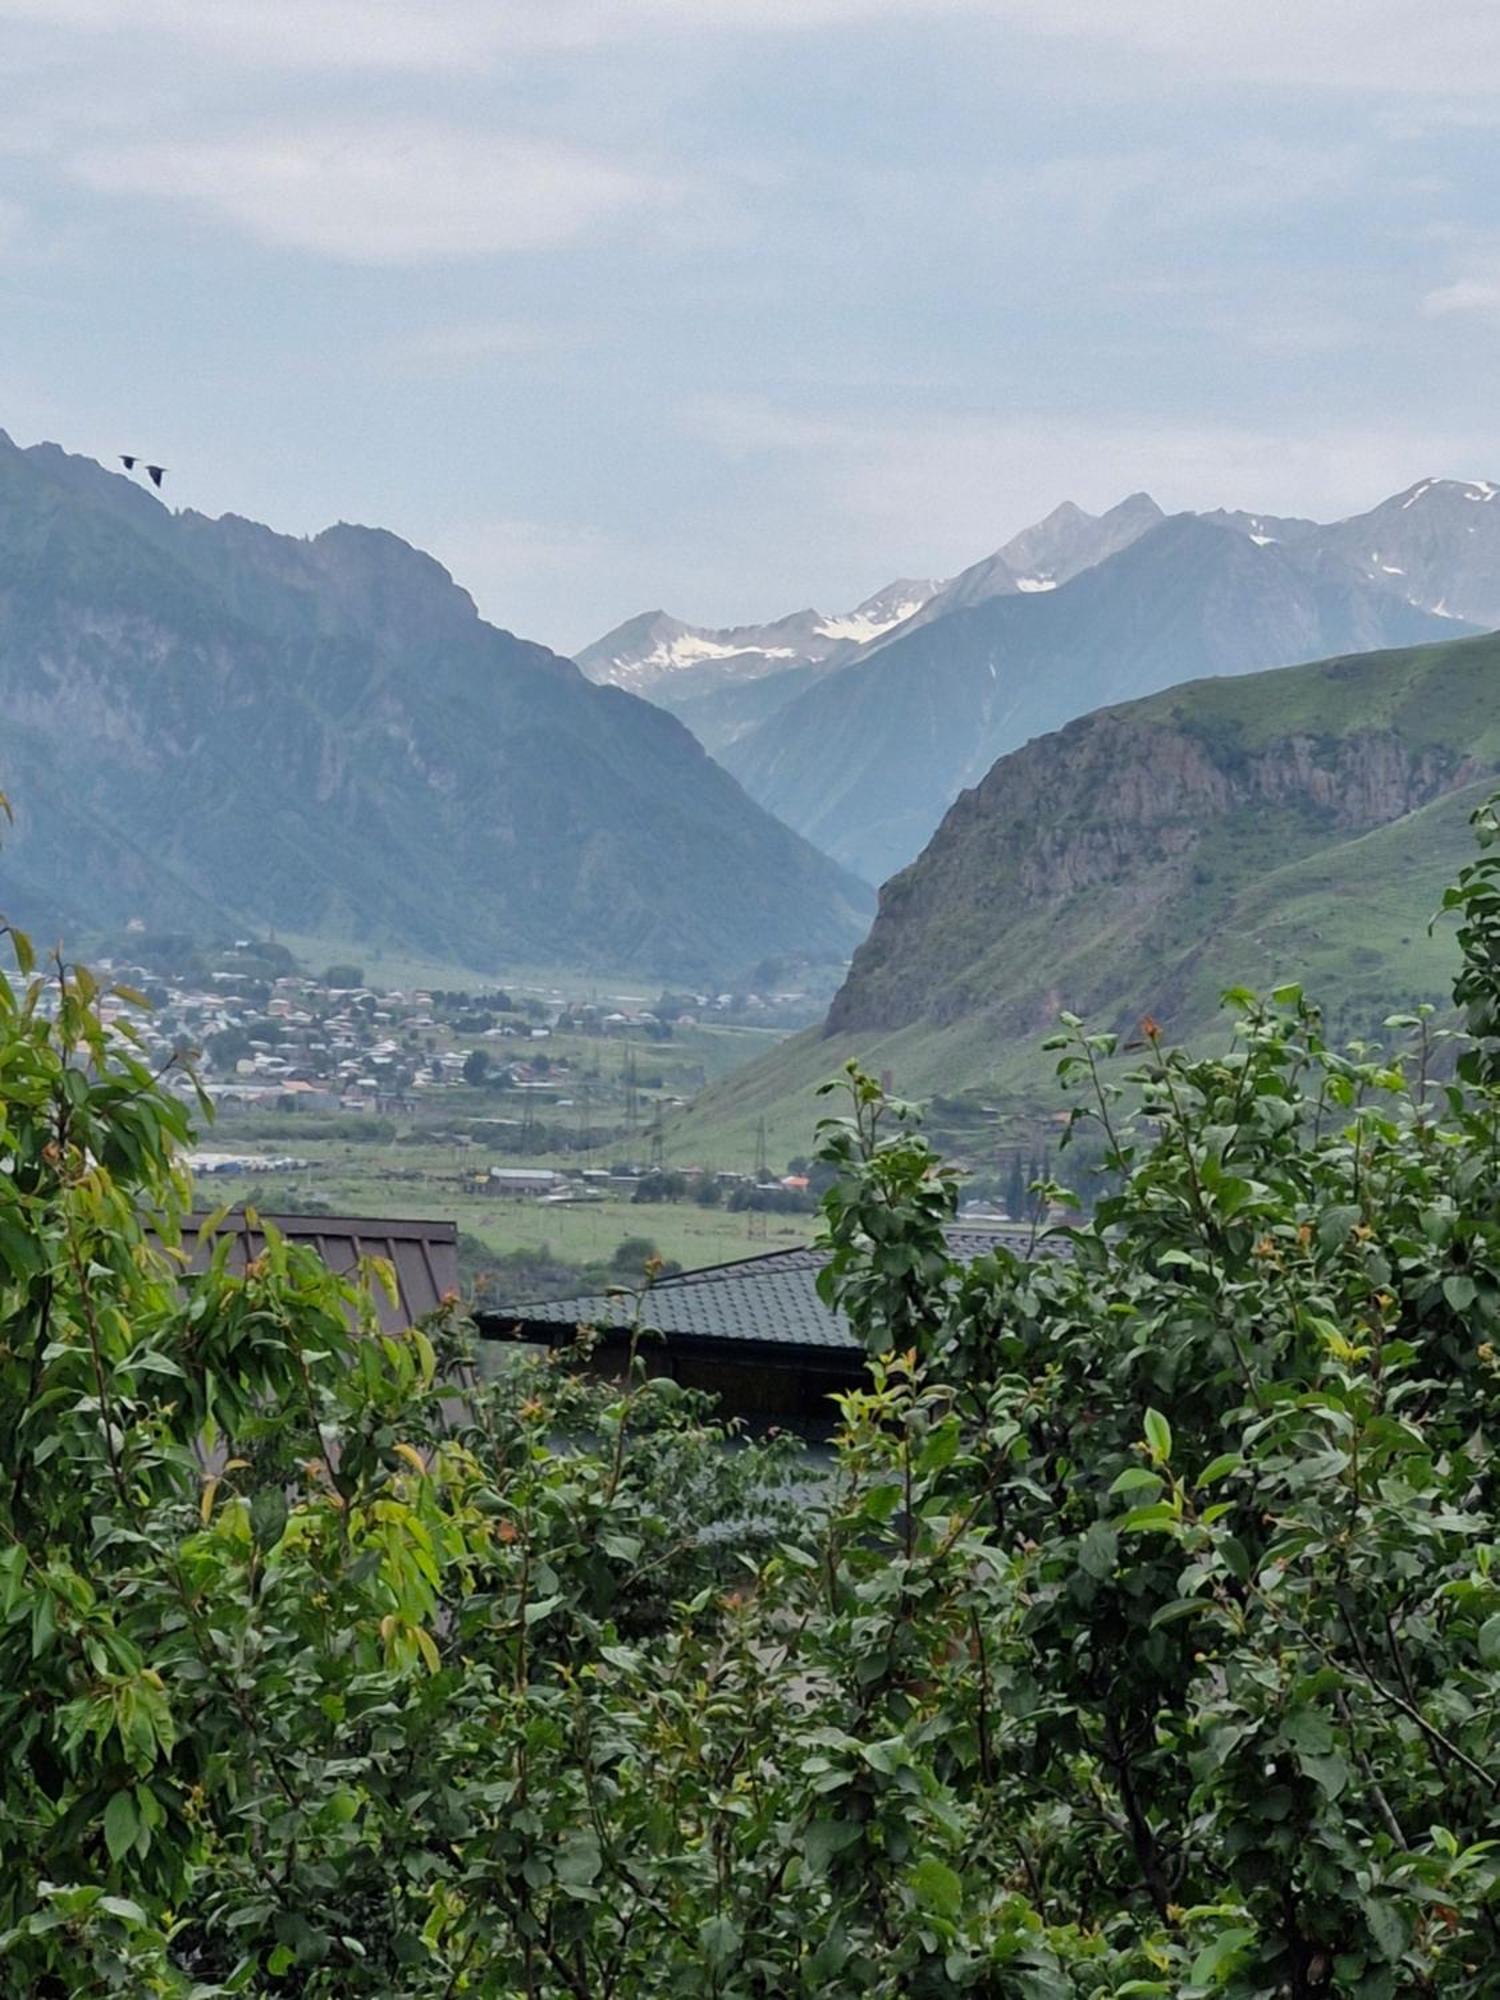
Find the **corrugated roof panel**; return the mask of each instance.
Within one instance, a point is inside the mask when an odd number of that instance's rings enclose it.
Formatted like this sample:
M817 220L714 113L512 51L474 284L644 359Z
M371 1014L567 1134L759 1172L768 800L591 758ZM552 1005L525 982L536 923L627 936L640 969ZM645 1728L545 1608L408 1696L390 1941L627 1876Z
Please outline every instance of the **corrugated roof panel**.
M459 1292L456 1224L446 1221L267 1214L260 1218L288 1240L313 1248L333 1273L344 1278L354 1273L362 1257L384 1258L394 1269L398 1296L394 1305L378 1284L372 1291L380 1323L385 1332L399 1331L437 1310L445 1296ZM233 1212L222 1223L216 1235L232 1237L229 1268L240 1272L264 1247L264 1231L250 1228L242 1212ZM183 1245L191 1269L203 1269L209 1253L196 1239L208 1213L200 1211L182 1220Z
M834 1353L857 1352L859 1344L844 1318L826 1306L816 1291L816 1277L826 1261L826 1253L809 1246L796 1246L751 1258L663 1277L644 1296L640 1321L667 1336L737 1345L772 1345ZM588 1326L604 1333L626 1334L635 1322L637 1294L624 1293L520 1304L477 1315L482 1329L493 1337L510 1338L527 1328ZM1014 1248L1023 1240L1014 1231L952 1230L947 1240L954 1255L967 1262L1008 1242Z

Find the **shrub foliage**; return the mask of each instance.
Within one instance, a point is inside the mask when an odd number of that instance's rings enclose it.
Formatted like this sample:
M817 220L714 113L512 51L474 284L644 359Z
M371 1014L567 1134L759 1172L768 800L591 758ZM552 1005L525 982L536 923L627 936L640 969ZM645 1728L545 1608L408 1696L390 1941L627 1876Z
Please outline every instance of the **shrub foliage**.
M1332 1048L1300 990L1236 994L1233 1046L1208 1059L1165 1048L1148 1020L1122 1077L1113 1040L1069 1021L1056 1049L1108 1187L1088 1221L962 1266L945 1246L956 1186L901 1106L852 1073L846 1115L825 1125L827 1289L870 1350L866 1384L843 1400L832 1465L817 1475L782 1443L748 1445L639 1364L615 1384L590 1380L586 1351L475 1381L458 1320L382 1336L364 1296L276 1237L248 1272L181 1270L183 1109L104 1022L89 975L65 967L0 988L0 1784L0 1985L35 1994L607 1995L1368 1996L1500 1993L1500 1585L1494 1452L1500 1399L1500 822L1484 813L1479 856L1456 886L1467 1035L1397 1018L1400 1052Z

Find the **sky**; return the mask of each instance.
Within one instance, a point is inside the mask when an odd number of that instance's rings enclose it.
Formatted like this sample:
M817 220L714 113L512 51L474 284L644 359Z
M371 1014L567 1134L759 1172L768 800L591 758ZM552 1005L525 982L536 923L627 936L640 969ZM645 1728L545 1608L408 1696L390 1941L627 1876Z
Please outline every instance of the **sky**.
M440 557L494 621L568 652L648 607L711 625L764 619L807 605L840 612L897 575L951 575L1066 497L1097 510L1142 487L1170 509L1223 505L1327 517L1359 510L1424 475L1500 476L1500 8L1491 0L739 0L0 0L0 428L106 459L128 450L162 460L173 504L246 515L301 535L343 518L387 526Z

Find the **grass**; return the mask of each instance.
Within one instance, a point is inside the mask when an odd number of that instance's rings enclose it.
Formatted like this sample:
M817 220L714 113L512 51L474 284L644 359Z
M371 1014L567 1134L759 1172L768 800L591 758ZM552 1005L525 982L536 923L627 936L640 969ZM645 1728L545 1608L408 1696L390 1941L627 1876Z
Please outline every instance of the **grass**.
M650 1238L661 1254L689 1269L748 1257L810 1241L817 1224L817 1217L779 1214L757 1215L702 1208L690 1202L672 1204L612 1202L572 1207L493 1202L467 1208L460 1224L498 1253L545 1248L567 1263L607 1262L620 1242L635 1235Z
M607 1263L620 1243L633 1236L649 1237L662 1255L689 1268L747 1257L810 1239L817 1222L814 1216L738 1213L691 1203L642 1203L614 1198L577 1205L542 1205L535 1201L474 1192L463 1167L478 1164L473 1155L428 1147L417 1163L394 1165L326 1153L308 1171L295 1175L200 1178L196 1192L200 1204L245 1203L272 1212L284 1207L301 1208L312 1198L337 1213L451 1220L499 1257L522 1250L572 1265Z
M1205 1048L1221 1044L1230 1026L1220 998L1231 984L1265 992L1290 979L1325 1006L1334 1037L1381 1038L1383 1017L1422 1000L1445 1001L1457 963L1449 925L1430 926L1445 887L1473 852L1466 819L1495 782L1487 776L1385 827L1286 857L1292 831L1273 814L1217 827L1197 852L1204 879L1166 904L1144 907L1098 891L1024 917L966 976L966 983L996 998L943 1026L924 1019L897 1029L797 1036L701 1095L674 1128L677 1146L709 1158L743 1153L764 1118L772 1157L807 1150L820 1110L815 1088L852 1056L909 1098L963 1095L989 1109L991 1146L1036 1145L1054 1131L1068 1104L1040 1044L1064 1007L1126 1037L1147 1012L1166 1021L1174 1038ZM1024 1026L1008 1025L1002 1002L1030 1017ZM974 1150L972 1135L949 1134L946 1143Z

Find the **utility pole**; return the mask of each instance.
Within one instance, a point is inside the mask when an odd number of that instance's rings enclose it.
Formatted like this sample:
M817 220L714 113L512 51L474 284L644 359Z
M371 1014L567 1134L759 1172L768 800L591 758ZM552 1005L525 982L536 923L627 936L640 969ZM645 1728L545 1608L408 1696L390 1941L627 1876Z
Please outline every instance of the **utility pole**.
M633 1046L627 1044L622 1066L627 1149L630 1160L634 1165L639 1139L639 1120L640 1112L637 1063Z

